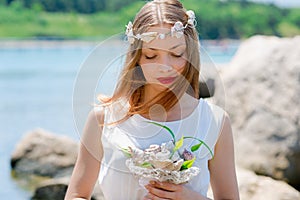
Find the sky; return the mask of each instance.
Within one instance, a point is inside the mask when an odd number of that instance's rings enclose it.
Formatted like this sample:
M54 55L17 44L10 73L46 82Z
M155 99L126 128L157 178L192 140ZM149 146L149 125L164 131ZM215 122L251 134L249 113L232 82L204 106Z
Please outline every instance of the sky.
M270 3L272 2L277 5L281 7L300 7L300 0L252 0L250 1L261 2Z

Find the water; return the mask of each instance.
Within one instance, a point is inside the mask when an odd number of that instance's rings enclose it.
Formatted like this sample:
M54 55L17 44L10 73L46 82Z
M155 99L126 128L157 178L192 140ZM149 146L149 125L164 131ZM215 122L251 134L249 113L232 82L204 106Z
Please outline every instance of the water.
M0 46L0 162L1 166L0 177L0 193L1 199L9 199L18 200L29 199L31 195L28 191L24 190L11 178L10 161L10 156L18 142L26 132L39 127L57 134L64 134L78 141L78 136L74 124L72 106L72 100L73 88L76 77L82 63L94 48L96 44L88 44L76 43L72 45L63 45L65 44L40 46L41 45L30 45L23 47L6 47ZM218 64L228 63L236 50L237 44L231 45L229 44L225 50L223 44L221 49L219 45L207 43L206 49L214 61ZM108 45L109 50L102 53L104 55L113 51L118 51L118 45ZM104 80L108 85L114 85L115 77L111 77Z

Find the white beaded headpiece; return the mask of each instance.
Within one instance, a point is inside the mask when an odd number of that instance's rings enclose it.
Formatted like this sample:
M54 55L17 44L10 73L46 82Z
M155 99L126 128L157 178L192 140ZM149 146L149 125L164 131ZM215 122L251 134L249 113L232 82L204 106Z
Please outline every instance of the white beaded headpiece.
M135 39L140 40L141 40L144 42L148 43L157 38L161 39L165 39L167 37L166 36L170 35L173 37L179 38L183 36L184 34L184 29L188 27L189 26L193 28L196 26L196 23L194 11L190 10L185 13L188 15L188 21L186 25L184 26L182 22L178 21L173 25L170 32L166 33L151 32L147 32L140 34L134 35L133 32L133 25L131 21L130 20L127 26L126 24L126 33L125 33L130 44L133 44L135 40Z

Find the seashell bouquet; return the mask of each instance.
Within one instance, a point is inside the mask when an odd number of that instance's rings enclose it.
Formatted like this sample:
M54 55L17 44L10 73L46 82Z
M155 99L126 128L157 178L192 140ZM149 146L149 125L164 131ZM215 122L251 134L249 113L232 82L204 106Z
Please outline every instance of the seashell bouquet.
M195 176L199 174L200 170L198 167L194 167L193 164L196 158L193 153L199 149L201 145L204 145L210 152L213 156L211 149L201 140L197 138L191 137L186 137L182 136L177 142L174 134L170 128L155 122L147 122L159 126L165 129L169 132L173 139L173 140L166 143L162 143L161 145L155 144L150 145L147 149L143 150L134 147L120 148L126 156L129 157L126 161L126 164L129 169L136 177L141 178L156 180L163 182L167 181L175 184L179 184L187 182ZM182 147L184 139L196 139L199 143L193 146L192 146L190 150L184 149L183 151L179 149Z

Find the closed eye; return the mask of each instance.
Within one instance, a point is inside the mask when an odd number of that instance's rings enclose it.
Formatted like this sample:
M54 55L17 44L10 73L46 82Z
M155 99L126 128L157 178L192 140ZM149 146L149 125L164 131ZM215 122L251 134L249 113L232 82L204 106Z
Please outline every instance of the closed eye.
M156 55L152 56L146 56L145 54L145 58L148 59L153 59L157 56Z
M182 57L184 53L180 54L172 54L173 57Z

